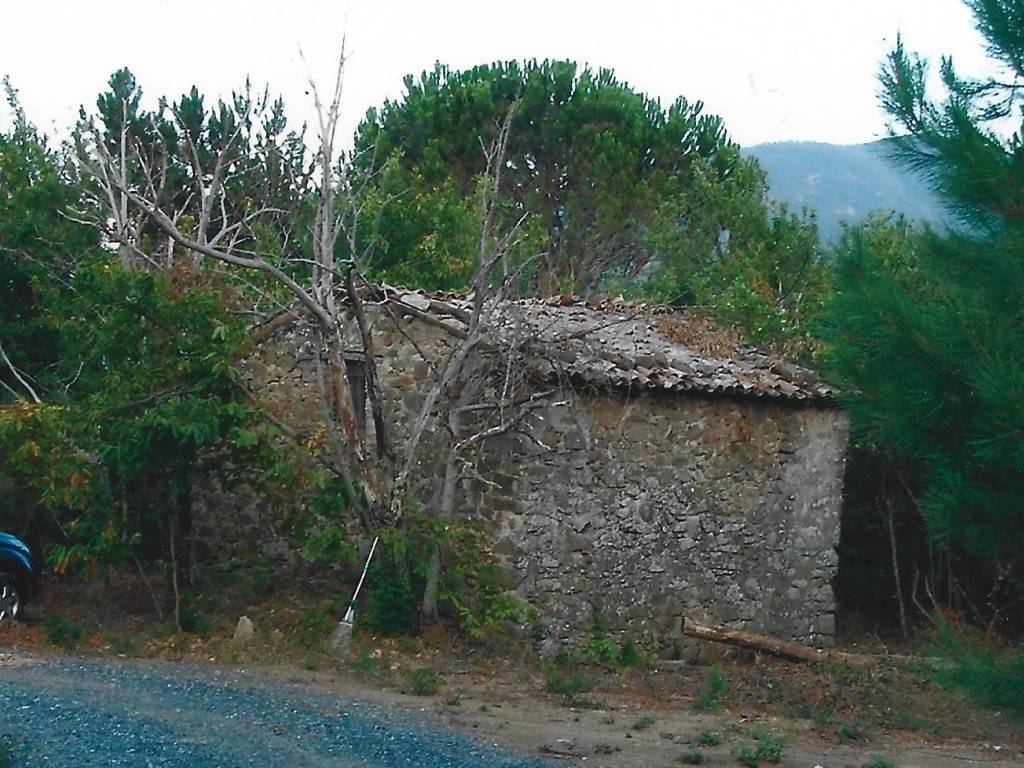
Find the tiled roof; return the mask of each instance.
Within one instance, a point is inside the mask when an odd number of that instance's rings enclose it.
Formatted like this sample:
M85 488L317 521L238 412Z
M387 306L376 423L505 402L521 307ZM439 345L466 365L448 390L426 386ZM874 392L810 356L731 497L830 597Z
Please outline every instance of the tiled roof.
M505 302L489 314L489 333L506 340L512 336L531 339L530 349L539 351L528 361L535 374L547 378L567 377L586 384L681 392L693 392L803 401L830 401L838 393L812 371L752 347L698 315L650 305L615 301L592 302L562 296L549 299L530 299ZM472 304L464 297L383 287L394 305L411 307L418 313L431 313L452 327L461 327Z

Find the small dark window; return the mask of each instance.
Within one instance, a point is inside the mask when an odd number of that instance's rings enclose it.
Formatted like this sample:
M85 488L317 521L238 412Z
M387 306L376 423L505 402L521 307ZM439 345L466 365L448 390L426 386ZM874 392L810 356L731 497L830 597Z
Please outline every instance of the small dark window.
M354 415L357 429L361 435L365 434L366 426L366 408L367 396L365 363L362 355L346 354L345 360L346 364L346 370L354 411Z

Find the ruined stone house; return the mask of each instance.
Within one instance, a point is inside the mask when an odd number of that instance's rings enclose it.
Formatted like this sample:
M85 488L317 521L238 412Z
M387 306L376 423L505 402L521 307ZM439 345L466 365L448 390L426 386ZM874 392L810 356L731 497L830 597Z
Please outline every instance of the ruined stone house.
M545 352L525 359L531 387L554 394L532 417L530 438L510 433L485 442L473 472L462 478L457 512L483 522L513 589L535 607L551 639L566 640L588 633L598 611L607 627L665 645L679 635L681 616L779 636L815 646L833 642L835 602L831 582L836 570L846 425L829 388L810 372L748 347L703 320L657 308L540 299L512 302L502 312L504 333L543 340ZM458 327L458 315L443 310L464 300L396 291L387 309L370 307L384 396L399 422L417 412L431 375L430 358L439 359L450 339L445 326ZM298 326L282 328L259 347L248 364L253 386L268 407L299 429L316 430L322 405L312 363L317 352ZM198 515L211 519L228 513L245 520L231 540L234 547L246 541L245 525L262 537L274 527L274 514L250 497L226 499L222 493L199 504ZM439 471L427 447L419 470L425 484Z

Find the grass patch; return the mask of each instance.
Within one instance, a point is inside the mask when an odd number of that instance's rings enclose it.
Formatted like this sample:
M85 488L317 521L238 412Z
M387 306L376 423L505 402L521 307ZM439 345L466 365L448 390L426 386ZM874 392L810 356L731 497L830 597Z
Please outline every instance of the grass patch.
M633 724L632 729L638 731L642 731L647 729L654 725L657 721L657 719L650 715L644 715L636 720Z
M896 764L879 754L874 756L868 761L862 764L862 768L897 768Z
M72 650L83 639L84 631L80 626L63 615L57 615L48 620L45 625L45 630L48 642L65 650Z
M707 747L715 747L720 745L723 741L721 734L709 730L705 730L698 733L691 741L692 743Z
M679 762L686 765L702 765L705 761L705 756L700 750L691 750L679 756L678 761Z
M119 655L136 657L142 655L142 645L139 639L133 635L127 634L125 635L107 635L106 639L108 647L112 653Z

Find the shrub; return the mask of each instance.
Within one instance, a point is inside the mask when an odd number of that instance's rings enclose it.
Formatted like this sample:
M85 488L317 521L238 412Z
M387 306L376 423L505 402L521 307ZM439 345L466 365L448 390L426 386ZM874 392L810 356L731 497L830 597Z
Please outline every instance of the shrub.
M703 730L693 740L694 743L704 746L711 747L719 746L722 742L722 738L720 734L707 730Z
M650 715L644 715L636 720L633 724L633 729L637 731L645 730L653 725L657 722L656 718Z
M746 742L739 745L732 752L733 756L740 764L749 768L755 768L763 762L777 763L781 761L784 749L782 741L771 734L761 731L754 731L751 735L754 742Z
M870 760L862 764L862 768L896 768L896 765L882 755L876 755Z
M986 644L983 640L957 634L950 626L942 626L939 633L942 646L952 659L952 665L939 669L938 678L942 684L960 688L983 706L1008 709L1018 713L1024 713L1024 647L1002 649Z
M703 753L698 750L690 750L679 757L678 761L687 765L700 765L704 763L705 759Z
M438 590L438 610L443 617L457 624L462 632L474 639L485 639L509 623L528 624L535 619L535 612L521 599L503 586L499 567L487 548L482 532L465 523L444 523L413 510L405 516L402 527L382 530L378 552L368 574L365 590L366 599L359 613L360 627L387 636L411 635L417 631L430 562L434 552L440 549L442 566Z
M840 723L835 729L836 736L843 743L861 740L865 735L865 730L862 724L858 721Z
M699 712L710 713L717 712L720 707L719 697L728 689L728 681L716 665L712 665L709 670L700 693L694 703L694 709Z
M208 629L208 624L198 611L192 607L187 605L182 605L179 610L179 625L182 631L189 634L204 635Z
M80 626L62 615L58 615L46 622L45 629L48 642L66 650L71 650L80 642L84 634Z
M438 692L441 682L441 678L437 670L431 667L422 667L411 670L407 677L408 684L413 694L417 696L430 696L434 695Z
M546 690L550 693L561 696L564 703L570 706L576 706L585 701L583 694L589 692L593 687L592 681L578 669L556 669L549 672L546 682Z

